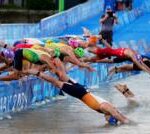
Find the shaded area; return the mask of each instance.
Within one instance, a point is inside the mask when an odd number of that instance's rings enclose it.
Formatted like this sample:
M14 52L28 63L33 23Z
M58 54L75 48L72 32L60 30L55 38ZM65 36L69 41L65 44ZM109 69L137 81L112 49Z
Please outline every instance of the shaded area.
M41 10L37 12L36 10L22 10L24 9L17 10L9 9L11 10L1 9L0 10L0 23L36 23L40 21L42 19L48 16L52 15L56 13L56 11L50 10L51 11L46 10L46 11Z

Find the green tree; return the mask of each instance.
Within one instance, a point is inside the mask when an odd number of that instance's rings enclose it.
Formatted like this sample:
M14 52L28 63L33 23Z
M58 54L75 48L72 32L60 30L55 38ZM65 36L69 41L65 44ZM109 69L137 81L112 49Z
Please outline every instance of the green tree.
M14 4L14 0L9 0L9 4Z
M54 10L56 6L55 7L55 2L54 4L53 0L27 0L27 7L28 9L41 10Z

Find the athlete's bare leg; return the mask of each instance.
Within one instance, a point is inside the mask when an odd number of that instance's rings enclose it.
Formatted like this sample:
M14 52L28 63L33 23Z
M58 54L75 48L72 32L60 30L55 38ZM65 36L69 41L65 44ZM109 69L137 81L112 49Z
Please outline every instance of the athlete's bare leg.
M88 106L94 110L100 113L104 113L106 120L107 121L108 121L110 116L112 116L116 118L116 119L122 123L127 123L130 121L126 118L128 117L126 117L122 114L110 103L106 101L102 102L100 98L96 96L91 93L89 93L84 96L83 97L81 100Z
M142 60L137 53L129 49L126 49L124 52L124 54L128 57L130 57L133 62L134 63L142 70L150 74L150 68L145 64L144 64Z
M119 67L116 67L116 66L110 69L108 74L110 75L108 76L111 76L115 74L116 73L124 72L133 71L133 64L125 64L127 65L123 65Z
M135 96L132 91L128 88L126 84L118 84L114 86L116 87L116 89L120 92L127 98L131 97L135 97Z

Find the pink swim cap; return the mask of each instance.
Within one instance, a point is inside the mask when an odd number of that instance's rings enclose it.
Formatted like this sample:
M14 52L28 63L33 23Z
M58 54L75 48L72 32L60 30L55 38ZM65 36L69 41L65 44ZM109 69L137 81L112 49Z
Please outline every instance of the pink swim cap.
M80 45L79 44L77 40L73 39L69 39L68 44L73 47L76 48Z

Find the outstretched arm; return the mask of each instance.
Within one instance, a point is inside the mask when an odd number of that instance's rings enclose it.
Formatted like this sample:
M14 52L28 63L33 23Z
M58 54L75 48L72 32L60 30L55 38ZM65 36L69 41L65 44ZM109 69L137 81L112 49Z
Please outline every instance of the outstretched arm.
M101 59L97 56L92 56L94 57L89 57L88 59L88 57L82 60L85 62L98 63L114 63L113 60L105 58L106 59Z
M11 62L11 61L0 55L0 61L6 63L8 66Z
M140 55L135 51L134 51L131 49L125 49L124 53L126 56L127 57L131 59L133 63L135 63L137 66L138 67L142 70L150 74L150 69L147 65L143 63L141 55Z
M65 57L65 62L69 62L80 67L86 68L90 71L94 71L94 70L89 64L82 62L78 60L76 60L68 56Z
M133 55L132 53L131 57L132 61L142 70L150 74L150 68L145 64L143 62L141 58L138 58L138 55L133 54L135 55Z
M86 63L80 61L76 56L73 51L73 49L69 49L66 51L67 50L62 50L64 53L68 55L69 56L65 56L65 60L64 58L65 62L71 62L73 64L77 65L81 67L86 68L90 71L94 71L94 70L91 66Z
M114 20L114 24L118 24L119 23L118 18L115 13L114 15L113 13Z
M106 14L102 16L100 20L100 22L101 24L105 22L108 17L109 17L108 14Z
M3 64L0 66L0 70L1 72L4 71L4 70L9 68L9 66L8 65L4 63L5 64Z
M88 59L86 60L85 58L85 62L90 62L97 63L114 63L112 59L106 59L108 58L102 59L98 59L92 58L94 59L90 58L92 59ZM89 60L90 61L88 61L88 60Z
M17 80L21 77L20 76L18 72L12 72L12 73L6 76L0 76L0 81L6 81Z

